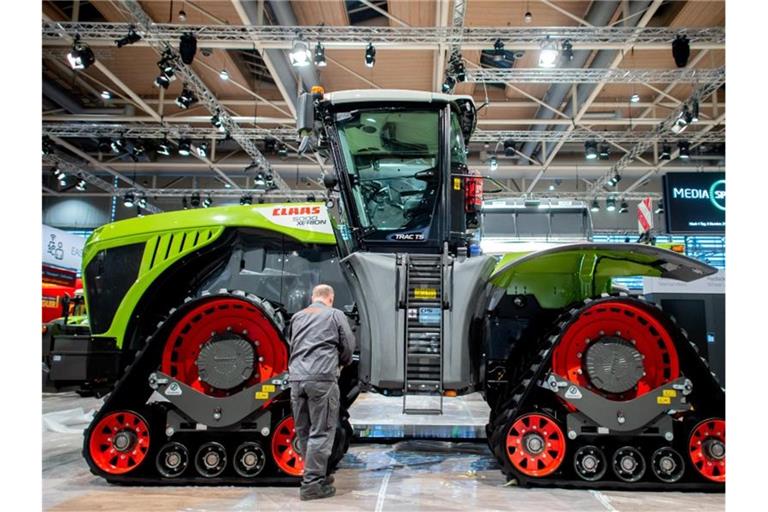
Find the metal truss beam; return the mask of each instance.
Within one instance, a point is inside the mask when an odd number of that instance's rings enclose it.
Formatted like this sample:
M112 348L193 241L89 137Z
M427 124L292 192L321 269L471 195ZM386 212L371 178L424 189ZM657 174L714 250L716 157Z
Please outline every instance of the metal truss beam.
M152 29L135 45L152 46L169 41L177 41L184 32L192 32L197 36L199 46L210 48L249 49L290 48L299 34L305 39L311 41L321 40L326 48L363 48L370 42L381 48L422 50L439 48L440 44L459 45L465 50L479 50L492 48L495 40L499 38L507 42L508 46L516 50L538 50L548 35L555 42L570 41L574 49L624 49L629 47L628 41L633 37L631 45L634 49L668 49L677 34L687 34L692 49L723 49L725 45L725 31L723 27L693 28L648 27L638 31L632 27L455 27L337 26L276 26L172 24L152 23ZM73 36L78 33L83 41L94 46L114 46L116 40L126 35L130 24L124 23L62 22L46 21L42 24L43 43L50 45L67 45L60 35L61 30Z
M475 68L467 70L467 82L484 82L491 83L502 82L525 83L636 83L640 82L653 83L673 83L678 82L701 83L717 81L725 77L725 67L713 69L632 69L560 68L519 68L515 69L483 68Z
M251 196L255 203L259 201L263 202L278 201L307 201L310 195L314 196L315 200L322 201L327 199L327 192L323 189L312 189L296 190L288 192L270 192L255 190L238 190L222 188L180 188L176 189L166 188L151 188L139 192L153 198L177 198L188 197L194 194L200 194L201 198L209 195L213 198L223 198L236 199L246 196ZM43 193L47 195L87 197L117 197L129 192L137 192L139 191L126 188L103 193L76 192L68 193Z
M211 114L218 114L220 121L225 128L251 158L257 167L266 170L270 169L269 163L250 138L244 133L239 125L229 114L213 93L189 66L183 63L180 57L167 40L157 39L151 39L151 46L160 53L167 52L173 55L173 59L179 74L187 85L193 90L198 100L208 109ZM157 27L153 20L144 12L138 1L134 0L127 0L123 4L136 22L138 30L144 39L150 39L157 34ZM273 173L276 186L282 190L289 188L283 179L278 175ZM191 31L188 27L176 36L182 33Z
M562 131L498 130L477 130L472 137L471 142L502 142L508 140L519 142L537 141L550 143L565 142L581 143L593 140L597 142L602 140L619 143L635 143L647 140L650 136L656 142L667 141L672 144L682 140L688 140L699 132L685 133L678 135L640 132L634 131L597 131L577 129L569 133ZM702 135L701 142L717 143L725 141L725 131L709 132Z

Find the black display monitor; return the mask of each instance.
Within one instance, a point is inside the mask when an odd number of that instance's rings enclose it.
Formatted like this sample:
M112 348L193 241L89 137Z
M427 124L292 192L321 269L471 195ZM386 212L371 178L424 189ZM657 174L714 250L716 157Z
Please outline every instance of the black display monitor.
M725 234L725 207L726 201L724 172L671 172L663 176L664 192L664 207L667 229L670 234L696 234L700 233Z

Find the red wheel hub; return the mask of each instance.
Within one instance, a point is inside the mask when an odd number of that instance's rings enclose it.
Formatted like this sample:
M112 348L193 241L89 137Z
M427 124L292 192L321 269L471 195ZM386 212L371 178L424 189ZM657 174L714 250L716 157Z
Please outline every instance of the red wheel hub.
M150 437L147 424L143 418L137 414L129 411L119 411L112 413L100 420L96 426L91 432L89 443L89 451L92 459L98 468L107 473L115 475L127 473L140 465L145 458L150 446Z
M273 458L279 469L292 476L300 476L303 474L304 464L303 457L296 452L295 445L296 434L294 420L292 416L288 416L281 421L277 426L273 435L271 445Z
M705 478L717 482L725 482L725 420L712 418L701 422L693 430L689 442L689 455L694 466Z
M561 429L553 419L541 414L531 413L517 418L508 431L506 441L507 455L510 461L519 471L528 476L537 477L547 476L557 470L565 457L565 439Z
M207 300L193 308L182 317L174 327L167 340L162 357L161 371L210 396L220 397L264 381L286 370L288 362L288 353L281 335L269 318L258 308L248 301L235 298L224 297ZM238 388L228 391L214 388L199 378L197 363L201 348L215 335L224 335L228 333L246 340L254 346L256 354L254 373Z
M633 399L679 377L680 370L677 353L671 336L654 312L625 300L617 299L599 302L587 307L580 312L578 318L567 327L552 355L552 368L555 373L582 387L586 387L608 398L623 400ZM584 359L588 349L596 342L606 336L630 346L642 356L643 373L633 388L618 395L609 393L595 387L587 374Z

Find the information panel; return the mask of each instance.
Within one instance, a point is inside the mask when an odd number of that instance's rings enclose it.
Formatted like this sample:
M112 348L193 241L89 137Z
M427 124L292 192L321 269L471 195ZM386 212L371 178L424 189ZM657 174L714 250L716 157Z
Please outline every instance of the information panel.
M725 213L726 201L725 172L711 173L693 173L689 172L681 173L670 172L663 177L664 185L664 205L667 228L670 234L725 233Z

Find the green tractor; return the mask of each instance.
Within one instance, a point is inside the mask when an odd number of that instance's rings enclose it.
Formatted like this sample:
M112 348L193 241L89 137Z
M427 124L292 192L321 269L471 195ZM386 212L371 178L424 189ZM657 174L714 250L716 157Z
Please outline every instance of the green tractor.
M521 485L609 488L724 489L725 472L724 392L685 334L668 315L641 297L613 293L612 278L642 275L690 281L715 273L715 269L685 256L647 245L574 242L537 248L529 243L505 254L478 254L472 240L482 222L482 177L467 168L466 145L475 127L476 113L472 98L411 91L376 90L305 94L300 99L298 128L303 144L330 156L335 172L323 178L333 200L324 203L257 204L171 212L108 224L95 231L84 247L83 274L93 337L115 343L115 356L126 370L85 433L83 454L94 473L114 483L271 484L298 480L304 462L296 451L286 378L288 355L284 329L293 314L309 304L311 287L322 282L335 287L337 304L351 317L358 343L355 361L340 377L342 404L331 466L335 466L347 450L352 433L347 411L361 391L402 397L404 414L441 414L444 397L480 392L491 408L486 439L503 472Z

